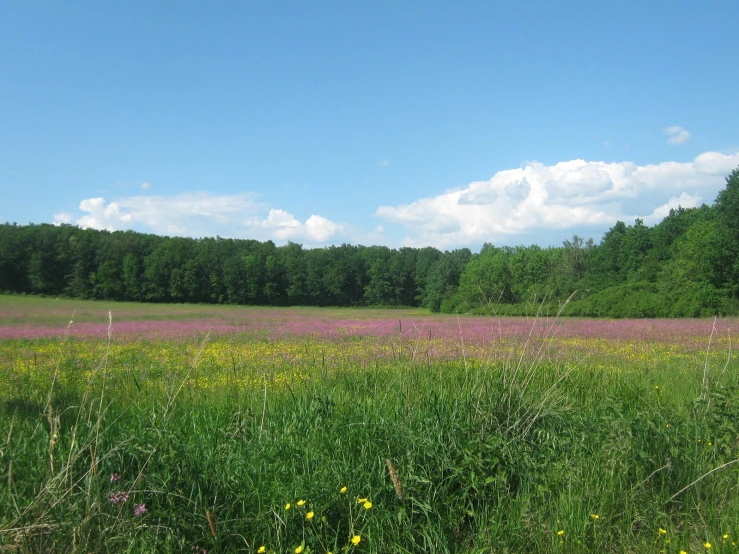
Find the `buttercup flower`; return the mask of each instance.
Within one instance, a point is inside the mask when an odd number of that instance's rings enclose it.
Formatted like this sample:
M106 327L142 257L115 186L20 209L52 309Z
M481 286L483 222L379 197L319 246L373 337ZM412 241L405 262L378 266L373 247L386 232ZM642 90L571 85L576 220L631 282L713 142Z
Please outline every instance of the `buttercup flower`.
M359 498L357 501L358 504L363 504L369 500L366 498Z
M599 519L599 515L595 514L591 514L590 517L592 520L596 520Z
M368 510L373 506L372 502L368 501L367 501L363 503L363 507Z
M351 539L351 543L356 546L357 545L359 544L361 540L361 536L359 535L354 535Z
M565 531L563 530L559 530L557 533L558 536L563 536L565 533Z
M291 508L291 503L287 502L285 506L285 510L290 510Z
M712 544L710 542L706 542L703 544L704 548L708 549L712 548Z
M662 535L668 534L666 533L668 532L664 529L663 528L659 528L658 531L659 534Z
M310 520L311 519L314 517L314 513L315 512L311 511L306 514L306 519Z
M266 552L266 548L263 544L262 547L261 545L257 551L258 554L264 554Z
M294 550L295 554L301 554L303 551L304 550L303 545L300 545Z
M343 486L340 490L340 494L344 494L348 491L348 487L347 486Z
M305 500L300 500L295 504L300 507L305 506L306 502Z

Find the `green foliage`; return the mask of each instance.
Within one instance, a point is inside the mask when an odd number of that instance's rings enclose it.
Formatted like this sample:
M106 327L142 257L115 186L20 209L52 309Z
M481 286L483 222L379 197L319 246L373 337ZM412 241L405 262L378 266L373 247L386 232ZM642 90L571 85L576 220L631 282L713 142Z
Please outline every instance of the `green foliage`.
M558 248L541 248L537 246L497 247L487 243L475 256L466 248L445 253L430 247L419 249L345 245L306 250L294 242L277 248L274 243L232 239L160 237L138 233L85 230L67 225L0 225L0 291L111 300L275 305L424 307L432 312L522 314L537 313L537 305L560 306L576 291L578 300L565 314L613 317L696 317L715 314L736 314L739 298L739 168L732 172L713 206L672 209L660 223L650 228L639 218L631 225L618 221L597 245L576 235Z
M408 359L347 366L333 373L319 371L301 384L280 388L256 386L216 392L190 389L188 368L151 368L143 381L98 375L93 380L60 380L52 389L23 386L4 392L0 412L0 545L31 553L244 551L293 552L302 545L304 552L650 552L666 546L692 551L706 539L720 545L722 534L739 534L738 464L739 383L735 361L724 372L710 371L705 385L691 364L663 366L651 370L580 367L574 371L562 364L516 355L492 365L455 362L415 363ZM60 359L61 375L81 373L79 357ZM404 490L400 500L386 467L391 459ZM135 516L134 505L145 504L146 514ZM128 495L124 503L111 502L120 492ZM370 508L357 499L370 499Z

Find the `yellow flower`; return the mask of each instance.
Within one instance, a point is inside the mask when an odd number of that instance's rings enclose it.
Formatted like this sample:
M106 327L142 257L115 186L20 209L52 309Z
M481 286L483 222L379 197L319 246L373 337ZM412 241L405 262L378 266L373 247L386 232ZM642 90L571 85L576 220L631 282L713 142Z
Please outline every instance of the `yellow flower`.
M343 486L340 490L340 494L344 494L348 491L348 487L347 486Z
M287 502L285 506L285 510L290 510L291 508L291 503Z
M368 501L368 499L366 498L359 498L357 501L358 504L362 504Z
M372 508L373 503L369 501L365 501L367 502L364 502L363 507L368 510L371 508Z
M302 553L304 549L302 544L296 548L295 547L295 551L294 549L295 554L300 554Z
M599 515L595 514L591 514L590 517L592 520L596 520L599 519Z
M565 533L565 531L563 530L559 530L557 533L558 536L563 536Z
M722 536L723 540L727 540L729 537L729 535L727 534L725 534Z
M295 504L300 507L305 506L306 502L305 500L300 500Z
M260 546L258 550L257 549L258 554L264 554L266 551L266 547L264 546Z
M361 536L359 535L354 535L351 539L351 543L356 546L357 545L359 544L361 540Z
M688 554L687 551L683 550L680 550L680 554Z
M712 545L710 542L706 542L703 544L704 548L709 549L713 546Z
M306 514L306 519L310 520L311 519L314 517L314 513L315 512L311 511Z
M663 528L659 528L658 531L659 534L662 535L668 534L666 533L668 532L664 529Z

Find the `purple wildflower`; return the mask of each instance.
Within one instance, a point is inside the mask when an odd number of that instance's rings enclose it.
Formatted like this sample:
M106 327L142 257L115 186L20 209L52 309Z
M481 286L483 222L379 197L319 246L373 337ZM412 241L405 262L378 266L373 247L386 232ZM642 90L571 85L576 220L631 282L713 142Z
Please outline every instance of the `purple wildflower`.
M129 498L129 494L121 491L114 492L116 493L111 492L109 498L110 502L114 504L121 504L126 502Z
M117 473L113 473L112 475L111 473L110 480L112 482L116 482L120 480L121 478L119 474Z
M145 504L135 504L134 507L134 516L138 517L143 515L147 513L148 509L146 508Z

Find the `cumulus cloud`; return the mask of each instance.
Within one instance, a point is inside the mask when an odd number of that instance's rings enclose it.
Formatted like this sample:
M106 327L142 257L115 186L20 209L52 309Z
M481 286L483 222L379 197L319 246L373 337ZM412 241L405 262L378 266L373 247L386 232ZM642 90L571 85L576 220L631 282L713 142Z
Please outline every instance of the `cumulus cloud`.
M321 244L333 236L343 233L343 227L320 215L311 215L305 222L301 222L288 212L280 209L269 209L253 194L220 195L204 192L179 194L174 196L136 196L116 199L107 203L103 197L84 199L79 204L80 215L75 219L71 214L61 213L53 215L56 223L71 223L73 219L79 227L109 230L134 229L168 235L193 236L225 236L251 238L262 240L273 239L277 241L300 240Z
M601 232L619 220L632 222L637 216L655 224L675 206L692 207L712 200L725 183L724 177L739 165L739 152L730 155L707 151L688 163L672 162L641 166L629 161L611 163L580 160L565 161L549 166L536 162L528 162L520 168L497 172L490 180L471 183L465 187L403 205L378 207L376 215L389 222L400 224L408 233L404 243L410 245L430 244L442 247L490 242L511 242L511 236L536 236L539 243L548 243L548 235L557 230L588 229Z
M691 137L691 133L682 127L680 126L672 126L664 129L665 133L669 136L667 143L671 145L683 144L687 142Z

